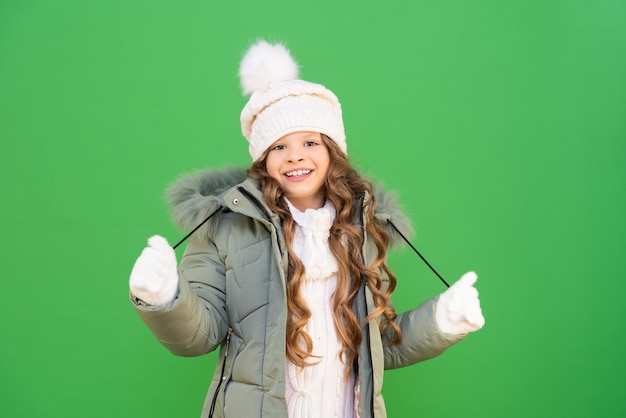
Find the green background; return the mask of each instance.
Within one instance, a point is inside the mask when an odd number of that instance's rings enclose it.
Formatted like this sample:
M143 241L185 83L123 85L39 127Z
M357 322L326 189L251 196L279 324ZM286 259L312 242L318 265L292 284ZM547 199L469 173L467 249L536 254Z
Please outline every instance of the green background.
M175 242L185 234L173 226L161 192L177 176L205 167L250 164L238 117L244 102L235 73L244 50L258 37L286 42L301 66L302 79L323 83L337 94L344 108L349 153L355 165L396 191L417 229L415 244L450 283L469 270L476 270L486 326L435 360L386 373L384 392L390 417L625 417L624 257L626 225L626 3L620 0L445 1L169 1L0 0L0 159L2 198L0 221L3 276L0 286L0 417L198 417L214 364L214 354L192 359L172 356L154 340L128 303L128 273L150 234L160 233ZM399 310L407 310L445 289L409 249L393 253L389 260L400 281L394 301Z

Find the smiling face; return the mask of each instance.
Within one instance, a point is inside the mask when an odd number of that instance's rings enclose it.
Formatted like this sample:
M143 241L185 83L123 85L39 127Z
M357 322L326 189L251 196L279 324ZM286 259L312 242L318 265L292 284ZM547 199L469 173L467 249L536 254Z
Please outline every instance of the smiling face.
M285 135L269 147L265 164L268 174L277 181L286 198L298 209L302 211L310 208L317 209L324 205L325 197L325 179L328 172L330 161L328 148L323 141L320 133L314 132L296 132Z

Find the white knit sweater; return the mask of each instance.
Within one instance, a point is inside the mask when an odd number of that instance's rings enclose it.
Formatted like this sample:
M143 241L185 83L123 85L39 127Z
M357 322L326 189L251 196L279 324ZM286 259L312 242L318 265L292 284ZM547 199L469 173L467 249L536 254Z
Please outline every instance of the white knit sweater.
M354 372L347 381L344 377L346 366L338 356L343 345L338 338L334 322L331 300L337 281L337 263L328 246L329 231L335 216L335 210L330 203L317 210L309 209L303 213L287 202L292 215L297 225L293 246L293 250L304 265L307 274L299 291L313 314L304 329L313 341L313 357L308 360L317 364L303 368L299 368L287 360L286 365L286 399L290 418L354 418Z

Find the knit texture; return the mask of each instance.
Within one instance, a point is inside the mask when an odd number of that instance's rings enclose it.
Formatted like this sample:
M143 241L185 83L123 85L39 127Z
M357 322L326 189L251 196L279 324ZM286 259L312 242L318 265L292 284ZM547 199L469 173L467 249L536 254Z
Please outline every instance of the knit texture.
M334 93L322 85L298 79L298 71L297 64L283 44L271 45L264 41L260 41L250 47L240 64L239 74L244 93L251 95L240 116L242 134L249 141L249 152L253 160L259 159L268 147L283 136L293 132L306 131L318 132L326 135L338 144L345 154L347 150L346 141L340 103Z
M292 249L304 265L306 273L300 292L313 314L304 329L313 340L313 357L309 361L317 364L302 369L286 361L286 398L290 418L314 418L346 417L354 415L354 377L352 373L347 381L344 377L346 366L340 357L342 344L337 335L331 301L332 296L337 284L337 263L328 246L329 231L335 216L335 210L330 203L317 210L311 209L301 212L288 202L291 213L297 225Z

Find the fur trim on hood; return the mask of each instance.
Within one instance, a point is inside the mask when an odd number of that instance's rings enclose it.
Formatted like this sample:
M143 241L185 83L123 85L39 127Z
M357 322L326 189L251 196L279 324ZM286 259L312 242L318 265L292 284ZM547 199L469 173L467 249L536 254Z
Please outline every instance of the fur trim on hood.
M179 228L190 230L196 227L214 212L224 206L223 195L233 187L245 181L247 177L245 169L231 167L222 169L207 169L182 176L169 186L166 192L166 197L172 208L172 217ZM410 221L403 212L398 202L396 193L383 190L382 184L374 183L373 191L377 201L375 221L384 227L389 235L391 247L398 247L404 244L404 240L389 223L390 220L407 238L413 235L413 229Z

